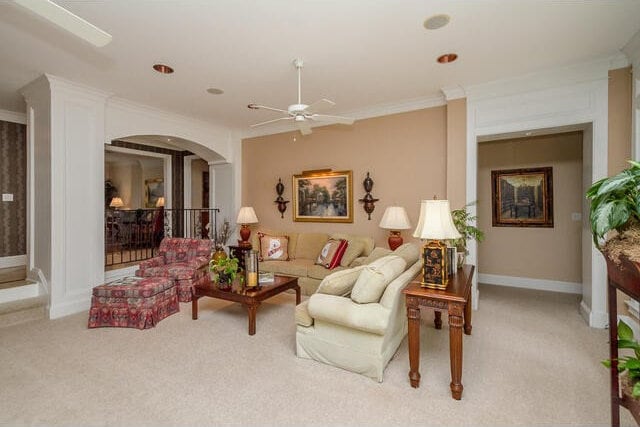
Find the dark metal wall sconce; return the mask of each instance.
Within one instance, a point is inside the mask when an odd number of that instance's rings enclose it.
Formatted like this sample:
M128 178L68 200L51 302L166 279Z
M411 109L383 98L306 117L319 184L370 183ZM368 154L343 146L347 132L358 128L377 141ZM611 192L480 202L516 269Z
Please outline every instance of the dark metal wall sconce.
M279 206L277 206L278 210L281 214L281 218L284 218L284 212L286 211L287 205L285 204L289 203L289 201L283 199L282 195L284 191L284 184L282 183L280 177L279 180L276 186L276 191L278 195L277 199L273 202Z
M364 203L363 207L365 211L368 215L368 220L371 220L371 214L375 208L375 202L379 201L380 199L373 198L371 194L372 188L374 183L370 176L368 171L365 180L364 178L363 185L366 193L364 198L358 200Z

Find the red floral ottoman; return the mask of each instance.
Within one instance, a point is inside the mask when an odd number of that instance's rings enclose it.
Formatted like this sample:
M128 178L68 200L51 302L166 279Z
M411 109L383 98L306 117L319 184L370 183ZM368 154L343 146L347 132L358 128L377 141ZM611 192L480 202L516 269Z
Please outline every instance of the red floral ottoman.
M88 323L88 328L105 327L129 327L143 329L154 327L158 322L172 314L179 312L179 306L177 290L172 279L165 277L126 277L94 288Z

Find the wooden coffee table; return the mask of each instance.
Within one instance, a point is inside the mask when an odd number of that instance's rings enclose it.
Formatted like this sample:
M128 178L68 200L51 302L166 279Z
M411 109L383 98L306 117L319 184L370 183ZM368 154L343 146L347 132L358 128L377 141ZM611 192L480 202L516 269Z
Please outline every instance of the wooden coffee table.
M215 283L211 282L206 284L195 285L195 294L192 300L192 319L197 321L198 315L198 299L202 297L211 297L240 303L247 308L248 314L248 331L249 335L254 335L256 331L256 312L262 301L272 297L289 289L294 289L296 293L296 305L300 303L301 295L297 277L275 275L274 282L266 283L261 284L259 288L253 289L234 284L231 290L220 290Z

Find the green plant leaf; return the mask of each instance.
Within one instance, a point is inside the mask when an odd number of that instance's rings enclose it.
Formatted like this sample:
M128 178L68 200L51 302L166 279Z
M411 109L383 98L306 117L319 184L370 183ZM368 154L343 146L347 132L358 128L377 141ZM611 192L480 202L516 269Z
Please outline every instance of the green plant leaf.
M629 340L619 339L618 342L618 348L623 348L636 349L640 349L640 346L637 341L633 340Z
M628 340L630 341L634 339L633 331L624 321L620 320L619 319L618 326L618 337L622 340Z
M633 387L632 392L632 396L636 398L640 397L640 382L636 382Z
M640 360L639 360L635 358L628 358L627 360L626 358L625 368L629 370L640 370Z
M607 193L611 193L622 189L633 181L636 178L628 170L624 170L617 175L616 175L605 180L599 187L597 193L598 196L603 195Z
M608 359L606 360L601 361L601 365L602 363L605 367L610 368L611 366L611 360Z
M593 183L586 193L586 197L591 199L595 197L597 194L601 186L608 178L603 178Z

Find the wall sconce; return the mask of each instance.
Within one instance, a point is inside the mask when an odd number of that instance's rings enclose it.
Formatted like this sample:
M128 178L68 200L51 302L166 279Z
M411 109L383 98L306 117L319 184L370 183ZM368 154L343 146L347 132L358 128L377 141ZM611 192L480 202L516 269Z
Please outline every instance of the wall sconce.
M359 201L364 203L364 209L368 216L368 220L371 220L371 214L375 208L375 202L379 201L380 199L373 198L371 194L372 188L374 183L370 176L368 171L365 180L364 178L363 185L366 193L363 199L359 199Z
M278 195L277 199L273 202L279 206L277 206L278 210L281 214L281 218L283 218L284 212L286 211L287 205L285 204L289 203L289 201L283 199L282 195L284 191L284 184L282 184L280 177L279 180L276 186L276 191Z

